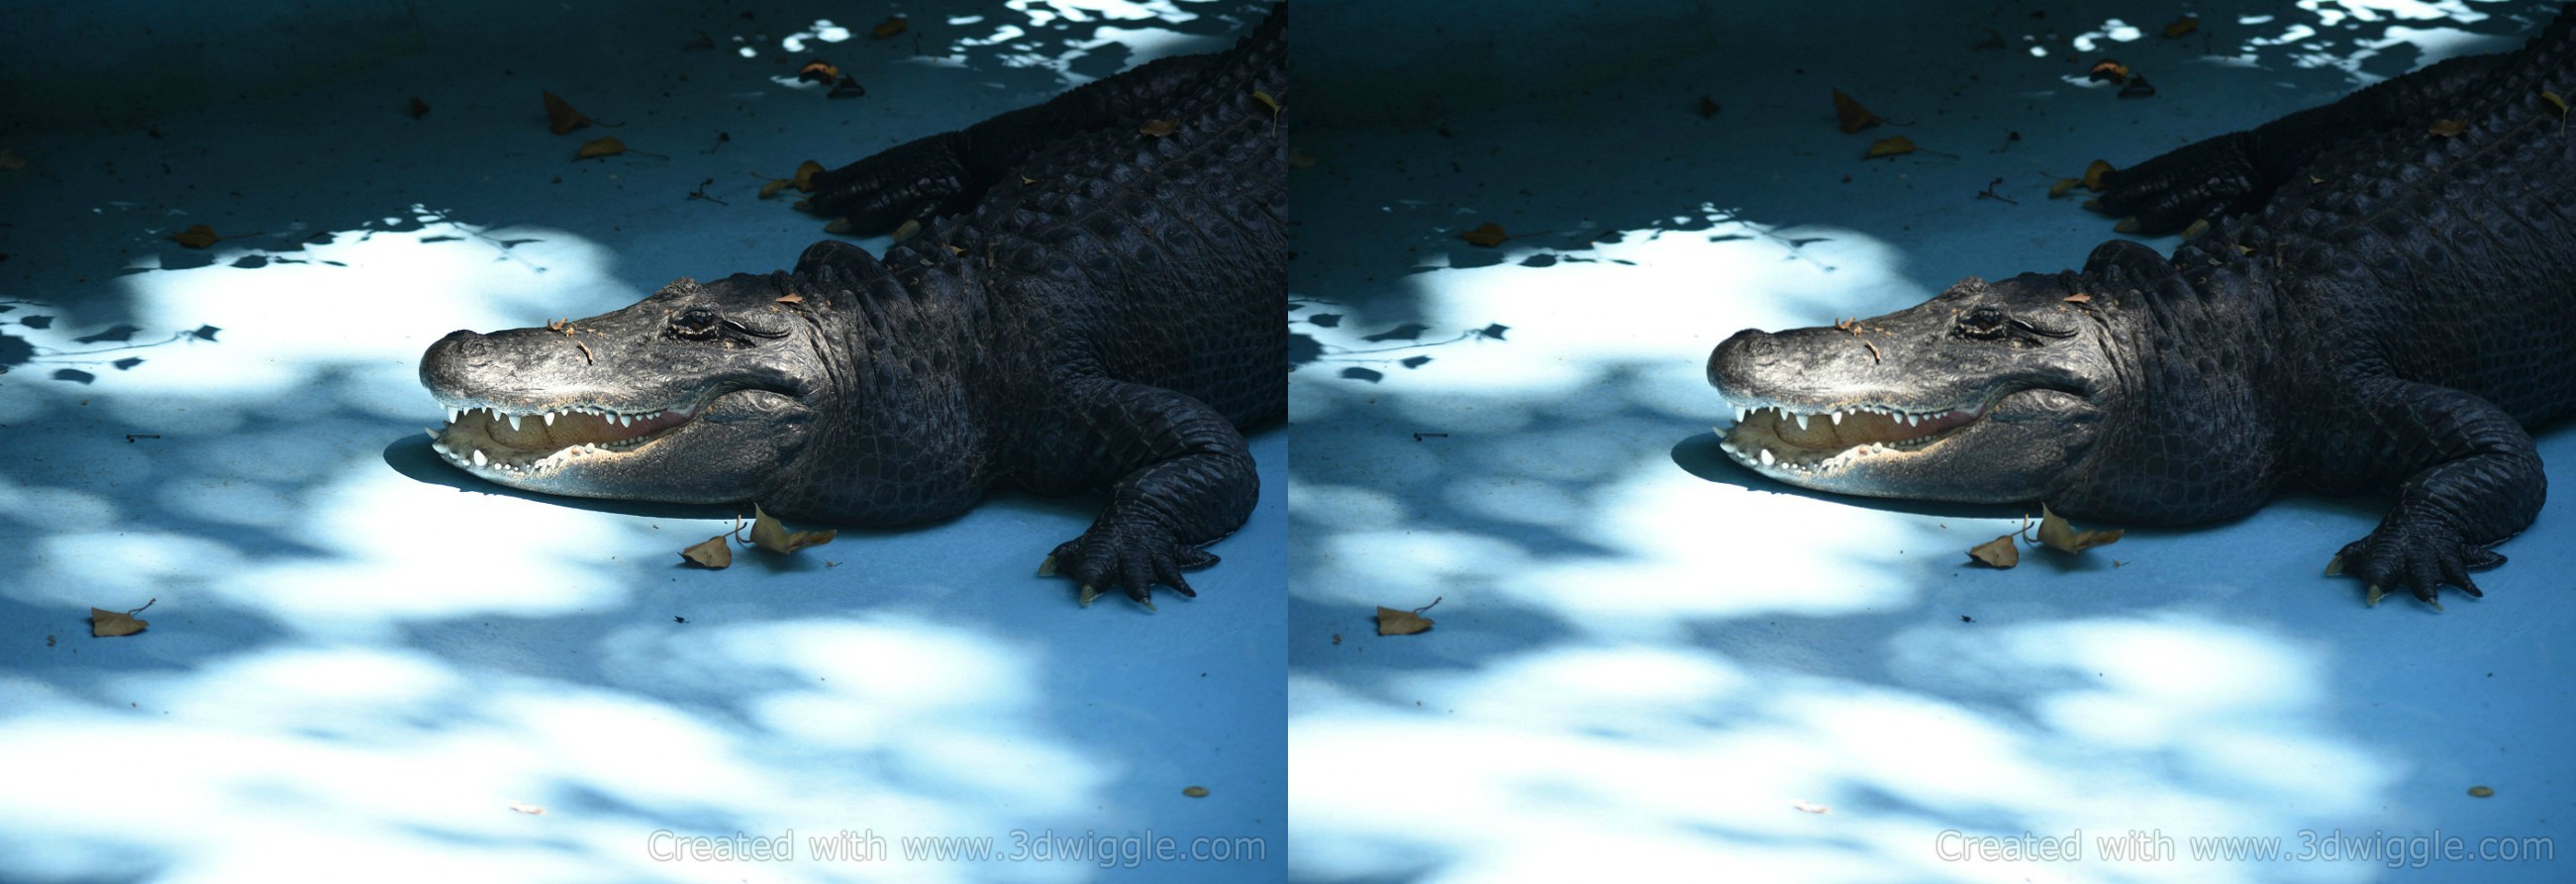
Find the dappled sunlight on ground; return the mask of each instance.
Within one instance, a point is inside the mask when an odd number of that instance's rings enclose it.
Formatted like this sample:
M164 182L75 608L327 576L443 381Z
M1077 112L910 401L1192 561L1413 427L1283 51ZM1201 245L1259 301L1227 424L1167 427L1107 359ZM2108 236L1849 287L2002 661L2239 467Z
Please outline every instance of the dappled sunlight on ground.
M1711 433L1731 418L1703 375L1709 350L1739 329L1819 326L1911 306L1960 278L2077 267L2110 224L2045 191L2098 156L2120 164L2312 104L2440 55L2517 43L2539 5L2470 3L2484 18L2435 22L2394 6L2202 7L2199 35L2163 38L2167 18L2096 4L1969 11L1899 3L1867 9L1774 3L1718 10L1643 4L1569 25L1555 54L1524 58L1494 51L1526 36L1456 21L1402 57L1422 66L1469 58L1485 67L1380 75L1389 91L1344 99L1355 122L1300 133L1314 165L1291 174L1303 227L1292 277L1296 443L1291 633L1295 878L1318 881L1625 879L2026 882L2364 881L2411 864L2432 880L2555 880L2555 863L2385 859L2386 840L2306 862L2197 859L2190 838L2270 838L2295 855L2309 838L2548 837L2575 834L2550 796L2468 798L2467 786L2507 779L2544 790L2570 773L2548 739L2571 719L2551 651L2576 618L2549 576L2572 566L2566 505L2545 512L2481 603L2361 605L2352 581L2319 575L2327 556L2376 522L2381 502L2290 497L2238 522L2189 530L2132 530L2117 544L2070 556L2028 545L2012 571L1972 564L1966 550L2021 528L2024 508L1842 498L1793 489L1732 464ZM2080 859L1980 858L1940 838L2063 838L2080 830ZM2162 92L2142 101L2062 77L2105 55L2148 70ZM1843 88L1895 123L1849 136L1836 131L1829 90ZM1375 608L1418 609L1437 624L1422 635L1376 636ZM2169 857L2145 862L2109 855L2133 831L2175 839ZM1718 50L1630 57L1697 39L1671 19L1697 14ZM1903 134L1926 150L1892 160L1860 159L1871 140ZM2544 437L2544 460L2576 463L2576 436ZM1326 51L1366 67L1370 53L1337 43ZM1466 236L1489 222L1506 238L1484 246Z

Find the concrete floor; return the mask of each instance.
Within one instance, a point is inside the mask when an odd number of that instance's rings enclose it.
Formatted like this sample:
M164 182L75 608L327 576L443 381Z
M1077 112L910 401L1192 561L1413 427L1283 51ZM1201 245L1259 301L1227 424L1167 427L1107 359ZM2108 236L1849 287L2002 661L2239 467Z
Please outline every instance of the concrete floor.
M0 131L0 148L27 163L0 176L0 650L0 881L421 880L919 881L1274 880L1284 875L1285 428L1252 434L1265 492L1251 525L1213 548L1226 562L1194 579L1200 599L1077 607L1070 583L1033 574L1048 549L1086 528L1100 501L1001 494L963 518L911 531L856 531L785 560L744 551L721 573L683 565L676 552L729 527L733 509L562 500L504 491L443 466L421 432L439 413L413 373L422 349L449 330L522 327L615 309L677 277L779 269L822 235L818 223L754 192L809 157L831 165L1024 105L1154 56L1219 48L1260 16L1256 3L952 3L622 4L615 15L558 4L356 4L262 12L155 4L27 9L0 42L18 120ZM664 861L676 838L790 833L792 860ZM792 82L798 62L827 57L865 84L865 98L836 101ZM909 860L907 838L983 838L1018 861ZM143 635L91 638L87 610L146 604ZM541 89L616 127L548 134ZM847 832L878 837L868 861L820 859L810 841ZM576 163L576 146L607 134L633 152ZM168 239L199 223L226 238L201 250ZM909 31L877 41L869 29L899 14ZM1157 858L1161 838L1194 860Z
M2327 100L2446 54L2509 49L2551 11L2538 3L2197 4L2199 33L2164 39L2173 11L2106 3L1854 4L1483 4L1471 19L1434 5L1309 6L1298 35L1309 167L1291 174L1301 233L1291 284L1300 363L1292 379L1292 878L1315 881L1578 880L2112 882L2560 881L2569 861L2528 855L2576 848L2566 637L2576 633L2576 503L2559 494L2473 601L2451 596L2444 614L2402 597L2367 609L2357 582L2320 576L2330 554L2377 523L2381 501L2288 497L2246 519L2205 529L2140 531L2077 559L2031 552L2010 572L1968 567L1967 549L2014 529L2019 508L1916 505L1809 494L1759 477L1718 457L1709 427L1728 418L1701 371L1710 348L1740 328L1813 326L1915 304L1961 277L2071 268L2110 233L2109 222L2045 191L2098 157L2121 165ZM1971 838L2063 838L2080 831L2074 859L1962 858ZM2151 76L2157 97L2122 100L2082 75L2104 56ZM2279 861L2195 859L2193 838L2280 838ZM1839 134L1828 91L1839 87L1897 125ZM1429 634L1377 637L1371 612L1434 603ZM2173 853L2153 863L2108 857L2100 840L2137 831ZM2576 459L2576 432L2544 432L2541 451L2563 483ZM1871 141L1900 133L1924 152L1863 162ZM1488 222L1513 238L1487 249L1459 235ZM2449 837L2486 862L2442 856Z

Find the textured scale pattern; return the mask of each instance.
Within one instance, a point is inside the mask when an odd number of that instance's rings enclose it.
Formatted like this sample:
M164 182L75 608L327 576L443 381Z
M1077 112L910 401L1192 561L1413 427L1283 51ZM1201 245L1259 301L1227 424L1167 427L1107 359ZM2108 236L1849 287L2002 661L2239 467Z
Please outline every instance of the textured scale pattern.
M781 489L775 511L812 518L869 523L912 522L954 515L1003 482L1050 495L1107 488L1111 499L1089 532L1057 548L1048 565L1087 587L1116 588L1143 602L1156 582L1193 595L1181 572L1215 562L1202 547L1239 529L1257 500L1258 479L1238 428L1285 415L1286 130L1260 92L1284 107L1288 93L1284 6L1225 54L1162 60L962 132L930 137L823 175L814 209L883 224L968 204L963 214L941 215L877 260L838 242L817 244L779 284L828 293L818 310L842 318L842 419L824 423L796 483ZM1178 124L1163 138L1139 132L1152 119Z
M2354 493L2395 489L2397 501L2375 532L2343 549L2334 566L2377 589L2403 589L2429 601L2444 583L2478 594L2467 572L2503 561L2488 548L2530 525L2545 495L2546 477L2526 430L2576 412L2576 247L2576 134L2543 92L2576 90L2576 13L2565 14L2518 52L2450 61L2261 129L2185 147L2114 179L2104 207L2176 227L2170 206L2227 218L2172 256L2169 274L2097 259L2086 271L2149 309L2137 342L2137 420L2127 423L2111 457L2069 513L2168 522L2204 521L2243 513L2281 486ZM2257 143L2302 165L2267 169L2247 151ZM2464 120L2466 131L2445 138L2426 131L2433 119ZM2252 205L2228 206L2232 187L2265 191Z

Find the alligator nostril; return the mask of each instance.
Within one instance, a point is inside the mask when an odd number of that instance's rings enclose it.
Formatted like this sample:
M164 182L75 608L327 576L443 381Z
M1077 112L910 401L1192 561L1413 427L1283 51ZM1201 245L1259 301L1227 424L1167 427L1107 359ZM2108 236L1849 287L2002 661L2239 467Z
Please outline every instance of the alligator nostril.
M1778 342L1768 333L1758 329L1745 329L1728 338L1713 350L1706 367L1707 378L1712 385L1725 387L1722 375L1728 365L1761 358L1778 349Z

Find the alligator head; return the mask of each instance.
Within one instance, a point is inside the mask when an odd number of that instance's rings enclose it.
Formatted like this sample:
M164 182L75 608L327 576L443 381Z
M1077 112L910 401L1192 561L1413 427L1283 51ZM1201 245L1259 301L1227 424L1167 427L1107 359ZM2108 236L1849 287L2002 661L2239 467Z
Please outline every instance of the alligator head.
M1924 303L1887 315L1777 333L1743 330L1714 349L1706 376L1736 411L1736 425L1721 431L1725 451L1747 467L1793 485L1856 495L1978 502L2050 500L2084 475L2106 421L2124 396L2119 306L2112 297L2086 294L2081 276L2027 274L1991 284L1971 276Z
M446 410L446 425L430 431L443 458L475 475L505 486L565 495L702 503L754 500L804 446L820 402L831 386L815 310L791 289L793 276L738 275L704 284L683 278L629 307L584 319L490 333L456 331L430 346L420 365L420 378Z

